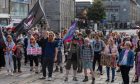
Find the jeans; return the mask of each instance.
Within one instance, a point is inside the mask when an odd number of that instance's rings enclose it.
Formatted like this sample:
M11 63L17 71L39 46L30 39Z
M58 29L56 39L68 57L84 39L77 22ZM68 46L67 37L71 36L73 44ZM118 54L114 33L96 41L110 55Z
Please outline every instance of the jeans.
M53 70L54 60L55 59L49 58L43 58L43 69L42 67L43 71L43 76L46 77L46 66L48 69L48 77L52 77Z
M13 58L12 54L6 54L5 57L5 59L7 71L14 71Z
M112 80L114 80L115 76L115 69L116 68L106 67L107 75L107 79L110 79L110 69L111 68L112 71Z
M123 83L125 84L129 84L129 76L130 66L126 66L122 65L121 67L120 65L120 70L122 75Z
M39 65L38 59L38 56L29 56L30 64L31 68L33 65L33 60L35 64L35 66L37 66Z
M95 69L96 61L97 61L99 65L99 70L101 74L102 72L102 67L100 63L101 61L101 56L100 52L94 52L94 56L93 65L93 72Z
M15 71L18 67L18 71L22 70L21 69L21 58L16 58L18 57L13 56L14 65L14 69Z

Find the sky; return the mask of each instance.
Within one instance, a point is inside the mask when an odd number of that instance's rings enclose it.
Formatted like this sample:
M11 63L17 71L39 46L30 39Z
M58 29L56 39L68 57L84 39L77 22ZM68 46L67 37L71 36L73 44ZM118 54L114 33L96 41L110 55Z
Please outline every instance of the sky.
M75 0L79 2L80 1L93 1L91 0Z

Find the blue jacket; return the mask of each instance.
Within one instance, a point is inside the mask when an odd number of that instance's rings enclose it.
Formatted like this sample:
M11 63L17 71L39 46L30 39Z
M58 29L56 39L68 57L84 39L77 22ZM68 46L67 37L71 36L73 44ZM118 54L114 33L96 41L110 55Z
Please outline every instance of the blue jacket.
M130 66L133 67L134 61L134 53L131 49L128 53L127 64L126 66ZM118 63L119 65L122 61L124 56L125 50L122 50L120 54L119 55Z

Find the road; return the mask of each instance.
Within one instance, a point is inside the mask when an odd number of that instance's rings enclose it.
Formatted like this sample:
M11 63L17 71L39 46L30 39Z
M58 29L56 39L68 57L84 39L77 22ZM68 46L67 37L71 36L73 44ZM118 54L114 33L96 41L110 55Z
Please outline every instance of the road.
M53 73L53 81L41 80L38 78L43 75L41 73L37 74L33 73L35 72L30 72L30 68L29 65L23 65L22 68L22 73L17 73L13 75L15 76L6 75L6 70L4 67L0 72L0 84L90 84L91 82L90 78L89 77L89 81L87 83L83 83L82 80L84 79L84 75L85 74L81 73L77 75L78 79L78 81L76 82L72 81L72 69L70 73L68 82L64 82L65 70L63 74L59 73L61 72ZM113 83L107 83L105 82L106 78L106 74L105 67L104 68L104 74L102 75L98 75L98 73L96 70L96 83L94 84L120 84L122 83L122 79L120 73L116 73L115 82ZM134 76L134 69L132 69L130 73L130 81L132 81L132 79ZM90 76L90 74L88 75Z

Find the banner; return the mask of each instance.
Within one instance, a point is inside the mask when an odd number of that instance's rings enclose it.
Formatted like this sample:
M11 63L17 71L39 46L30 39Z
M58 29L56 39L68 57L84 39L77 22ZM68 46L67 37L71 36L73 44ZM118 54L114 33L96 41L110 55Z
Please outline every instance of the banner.
M41 20L44 15L45 17L45 14L42 7L40 0L38 0L34 6L31 10L28 15L25 19L21 21L21 23L16 26L14 32L16 33L15 37L16 37L20 34L24 32L27 32L28 31L33 27Z
M27 55L42 55L42 48L27 48Z

